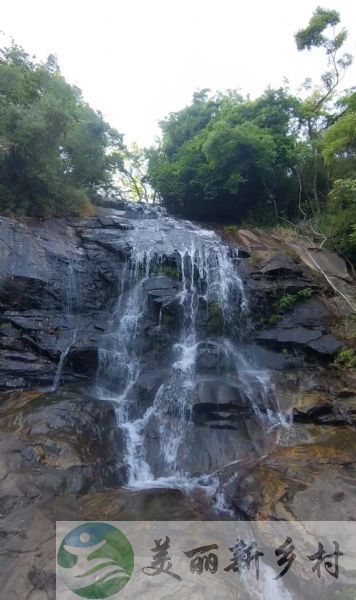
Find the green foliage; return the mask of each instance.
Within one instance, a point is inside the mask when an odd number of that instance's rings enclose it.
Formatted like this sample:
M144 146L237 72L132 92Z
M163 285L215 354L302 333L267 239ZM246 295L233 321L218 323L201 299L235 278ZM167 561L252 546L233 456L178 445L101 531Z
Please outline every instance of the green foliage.
M292 309L298 302L309 298L313 294L313 290L307 287L300 290L295 294L286 294L278 300L276 305L278 309L284 312Z
M290 131L290 117L298 101L283 89L266 91L260 99L244 101L236 92L209 98L206 90L194 96L192 104L178 113L174 113L161 123L162 140L159 146L148 150L148 179L161 198L163 203L170 211L192 217L211 219L242 218L253 211L266 207L270 214L274 213L272 198L277 194L283 204L290 177L289 171L290 155L295 144L294 135Z
M352 89L338 99L336 91L346 69L351 63L351 56L341 52L348 33L341 27L339 12L317 7L306 27L294 34L298 50L324 49L327 65L318 86L305 81L306 99L292 95L287 88L268 89L258 98L251 100L234 91L212 95L207 88L195 93L190 104L161 121L161 142L144 151L134 144L128 149L123 142L123 136L107 124L100 114L86 104L79 89L68 84L60 73L56 60L52 55L44 64L32 60L22 48L14 45L0 50L0 213L37 216L90 214L95 199L104 195L127 197L137 200L159 199L169 211L189 217L212 221L233 222L224 229L232 235L243 222L263 227L300 220L311 224L328 238L325 244L356 263L356 92ZM302 298L298 295L281 299L280 310L286 310ZM173 278L179 278L179 273L160 270Z
M339 351L337 356L333 362L333 366L340 369L347 370L356 368L356 350L351 348L347 348Z
M180 273L177 267L176 267L169 265L159 265L154 269L154 273L158 275L164 275L173 279L180 280Z
M277 303L277 308L282 311L286 311L289 310L294 307L294 305L298 302L298 298L296 294L286 294L286 295L279 299Z
M273 326L277 324L280 320L281 319L281 315L275 314L273 314L268 318L267 323L267 324Z
M333 187L329 195L328 202L330 210L334 212L351 208L356 211L356 179L339 179L334 182Z
M339 11L317 7L307 26L294 34L299 51L323 48L327 63L319 85L312 85L310 80L305 80L306 99L290 95L288 88L268 89L257 100L245 99L236 90L211 96L208 89L195 93L190 105L170 115L161 122L162 136L160 143L147 151L148 168L147 179L168 211L189 217L213 221L232 222L236 224L247 223L251 226L272 227L277 224L301 221L301 226L310 225L320 243L319 231L327 236L326 245L343 254L352 261L356 261L355 177L356 167L356 93L353 89L338 99L337 88L352 60L351 55L341 53L348 34L341 26ZM235 233L235 225L226 225L225 232Z
M299 51L308 50L322 47L325 49L330 70L325 72L321 77L323 85L327 92L325 98L322 98L319 108L323 102L335 88L340 81L341 73L352 63L352 56L346 53L338 57L338 52L342 47L347 38L347 32L344 28L337 32L335 28L340 22L340 16L338 11L325 9L317 7L312 16L307 27L298 31L295 35L296 44ZM332 36L328 37L325 32L330 29L332 30Z
M312 16L307 27L298 31L295 35L295 38L298 50L303 50L305 49L310 50L314 47L324 46L328 44L328 38L323 35L325 30L329 27L334 27L339 24L340 20L339 13L334 10L327 10L320 7L317 7Z
M356 225L352 225L352 232L349 236L349 240L353 248L356 248Z
M313 216L320 214L323 210L326 201L328 189L328 173L324 160L328 150L322 151L324 134L335 118L331 111L334 107L330 104L334 101L336 90L346 70L350 66L352 59L351 55L347 54L340 55L340 51L347 37L347 32L343 29L336 31L340 21L339 13L334 10L328 10L318 7L314 12L307 27L297 32L295 36L298 50L303 51L322 47L326 53L328 69L321 75L321 85L313 88L306 100L300 102L299 113L300 131L303 135L305 150L310 153L305 161L306 154L303 150L304 157L300 156L295 165L295 171L299 179L300 190L306 198ZM306 90L310 90L311 82L307 79L304 86ZM326 32L331 30L331 35L327 36Z
M310 288L307 287L302 289L297 292L297 298L300 300L302 300L310 298L313 294L313 290Z
M345 210L335 213L326 213L319 222L319 230L327 237L327 246L331 249L346 257L355 264L356 260L356 237L354 232L355 212L354 210Z
M35 63L18 45L0 50L0 210L2 214L13 214L45 217L50 215L87 214L91 212L91 201L101 192L110 189L113 174L120 164L112 151L123 148L122 136L105 123L101 115L89 107L83 100L79 89L66 83L53 56L49 57L46 63Z
M227 225L229 226L225 226L224 231L227 233L233 234L237 233L238 229L239 229L238 225Z
M207 333L210 335L217 334L222 332L224 326L224 322L222 313L220 308L218 304L214 303L210 303L207 308L208 315L207 324Z
M326 163L331 169L334 176L339 177L354 177L356 166L356 93L343 99L343 105L346 105L346 109L328 129L323 138L322 153Z
M356 261L356 237L355 233L356 227L356 179L347 179L337 179L334 183L328 198L327 209L319 224L320 230L324 233L328 240L328 246L332 249L346 256L352 261Z

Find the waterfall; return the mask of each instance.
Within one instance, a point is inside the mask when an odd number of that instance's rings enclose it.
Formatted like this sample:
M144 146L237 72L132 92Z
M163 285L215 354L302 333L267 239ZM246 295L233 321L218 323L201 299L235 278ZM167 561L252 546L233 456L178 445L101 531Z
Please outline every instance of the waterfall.
M243 283L238 271L239 253L226 246L215 232L201 228L189 222L158 215L156 219L134 220L134 227L127 235L132 251L121 282L121 292L99 352L99 366L96 385L97 397L115 402L118 425L126 442L126 462L129 473L128 485L135 487L172 486L187 488L197 485L205 486L207 493L216 493L219 483L215 475L216 468L205 470L197 462L206 460L204 450L200 451L199 443L216 444L223 462L226 452L225 431L218 427L209 431L211 441L205 443L207 433L195 427L194 410L199 401L199 382L204 381L204 386L219 385L220 379L228 373L240 395L247 396L262 429L266 422L273 427L273 399L272 388L268 375L253 368L238 350L239 341L248 331L248 303ZM150 370L159 375L158 387L144 404L138 393L140 381ZM159 342L148 348L147 336L150 332ZM218 365L213 374L206 374L212 360ZM163 351L158 349L161 337L166 341ZM195 464L191 453L199 455ZM220 495L218 502L223 503ZM172 330L167 334L170 325Z
M73 327L72 323L75 306L75 301L78 296L77 284L73 260L68 260L67 277L66 294L64 298L64 302L63 311L67 321ZM77 333L77 329L75 326L72 330L71 340L66 345L61 353L54 378L53 383L51 387L51 391L56 391L58 388L60 383L63 370L69 352L76 340Z
M57 390L60 383L62 373L65 363L66 359L71 348L75 341L77 331L75 330L72 338L63 351L60 356L60 360L59 360L51 389L51 391L55 391Z
M73 261L69 259L68 266L67 285L66 290L65 307L65 311L67 315L72 315L74 310L74 304L75 300L78 296L77 284L76 279L75 271Z

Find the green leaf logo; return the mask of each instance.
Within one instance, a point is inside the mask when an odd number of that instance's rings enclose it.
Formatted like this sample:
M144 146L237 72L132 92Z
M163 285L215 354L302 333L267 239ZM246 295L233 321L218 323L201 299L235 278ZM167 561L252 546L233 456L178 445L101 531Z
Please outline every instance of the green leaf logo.
M63 540L58 551L57 562L60 573L65 584L72 592L83 598L92 599L100 599L109 598L124 588L130 579L134 568L134 554L131 545L126 537L120 530L113 526L102 522L89 522L75 528L68 533Z

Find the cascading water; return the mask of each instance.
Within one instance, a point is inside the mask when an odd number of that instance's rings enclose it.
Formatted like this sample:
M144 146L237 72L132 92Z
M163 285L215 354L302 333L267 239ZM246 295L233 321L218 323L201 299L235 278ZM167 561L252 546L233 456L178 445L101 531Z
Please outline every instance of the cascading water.
M210 430L208 443L203 427L196 427L195 410L202 401L202 389L227 388L226 375L233 382L229 388L247 399L260 421L271 421L273 399L269 392L271 388L267 375L251 367L236 347L238 340L247 329L248 307L243 284L238 271L239 255L225 245L216 233L188 222L157 215L155 219L135 220L128 234L128 242L132 250L122 277L120 295L100 350L97 383L97 396L115 402L118 426L124 434L126 446L126 462L129 472L129 487L167 486L185 488L202 486L211 494L216 493L219 482L215 474L233 455L227 448L233 438L225 433L225 426L219 424ZM143 401L139 393L141 378L149 378L151 372L156 383ZM212 454L221 455L212 460L205 445L210 445ZM237 448L242 445L236 432Z
M69 352L76 340L77 332L77 328L72 326L73 317L75 306L75 299L78 298L78 292L74 266L74 262L70 260L67 264L67 275L66 296L64 300L63 312L68 322L68 326L72 329L72 335L66 346L62 350L51 389L53 391L57 390L61 381L62 374Z

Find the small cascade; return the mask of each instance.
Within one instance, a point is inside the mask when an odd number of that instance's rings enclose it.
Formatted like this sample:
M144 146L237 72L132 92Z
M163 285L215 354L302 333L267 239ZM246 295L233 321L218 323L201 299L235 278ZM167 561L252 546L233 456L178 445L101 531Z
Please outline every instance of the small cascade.
M109 326L110 333L105 336L104 343L99 352L98 392L101 398L113 400L117 403L118 420L120 424L126 423L128 414L127 398L131 389L135 383L140 371L140 360L135 347L135 342L139 329L140 320L143 314L145 299L145 291L142 284L148 277L150 271L152 258L148 250L136 254L135 259L130 261L129 266L125 274L125 279L118 303Z
M230 440L237 439L236 452L244 450L237 433L219 424L207 430L196 424L196 406L207 401L200 389L231 388L236 397L248 399L249 419L259 423L260 428L272 428L279 423L274 402L273 389L267 372L253 368L238 349L239 342L248 331L248 305L243 283L238 271L239 255L226 245L215 232L197 227L191 223L159 215L156 219L134 220L134 227L129 233L132 250L121 285L121 292L100 349L96 389L98 397L115 402L118 425L126 441L126 462L129 473L128 485L137 488L160 486L175 487L188 490L201 485L220 510L227 510L216 472L227 462L233 460L234 443ZM143 403L139 393L140 382L151 371L158 376L159 385ZM223 419L225 406L231 407L231 402L222 400L221 414ZM216 464L206 456L216 448ZM234 382L230 388L226 380L227 376ZM155 343L150 345L149 335L154 336ZM237 418L236 429L242 427Z
M72 339L69 344L65 347L64 351L61 353L57 368L51 389L51 391L55 391L58 389L61 379L61 377L66 360L69 352L71 348L75 341L76 336L76 332L75 330Z
M74 265L73 261L69 261L68 266L68 270L66 292L67 290L66 297L66 302L65 311L67 315L72 315L74 310L75 299L78 297L78 293L77 284Z
M73 328L73 316L75 309L75 302L78 297L77 281L76 278L74 264L72 260L68 261L66 292L64 300L64 315L69 324L72 329L72 335L70 341L66 345L61 353L57 368L51 388L51 391L56 391L60 385L62 373L66 362L67 357L71 348L76 341L77 331L76 327Z

